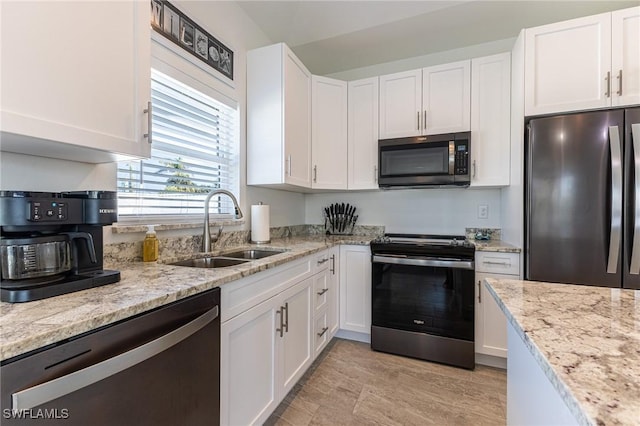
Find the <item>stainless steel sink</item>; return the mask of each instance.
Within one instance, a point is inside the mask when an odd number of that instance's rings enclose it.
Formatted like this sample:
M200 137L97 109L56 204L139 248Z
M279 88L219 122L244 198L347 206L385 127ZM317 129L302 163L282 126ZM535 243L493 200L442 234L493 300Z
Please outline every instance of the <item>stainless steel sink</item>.
M247 259L251 260L260 259L282 253L285 251L283 250L273 250L251 249L241 250L223 254L221 256L229 258L242 259Z
M237 259L232 258L228 258L216 256L217 257L207 257L194 259L190 259L172 263L169 265L179 266L183 266L199 268L220 268L239 265L249 262L249 260Z

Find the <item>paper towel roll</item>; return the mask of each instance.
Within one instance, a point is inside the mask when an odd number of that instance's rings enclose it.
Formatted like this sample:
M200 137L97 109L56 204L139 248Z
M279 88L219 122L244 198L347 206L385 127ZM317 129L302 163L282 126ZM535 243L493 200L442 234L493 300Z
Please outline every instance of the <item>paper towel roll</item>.
M251 206L251 242L256 243L266 243L270 241L270 214L269 205L261 204Z

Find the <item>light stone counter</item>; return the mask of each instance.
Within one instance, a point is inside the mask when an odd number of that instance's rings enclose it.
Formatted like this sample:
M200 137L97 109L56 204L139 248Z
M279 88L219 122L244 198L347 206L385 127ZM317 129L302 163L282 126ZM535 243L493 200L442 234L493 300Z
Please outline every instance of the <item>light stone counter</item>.
M500 240L480 240L468 239L475 247L477 251L497 252L512 253L520 253L521 249L511 244L504 242Z
M4 360L95 329L172 302L274 267L282 264L340 244L367 245L376 236L330 236L314 235L274 240L268 245L242 245L224 248L224 253L244 248L270 248L287 250L282 253L236 266L212 269L207 269L173 266L157 262L150 263L132 262L105 264L105 268L121 271L121 282L37 301L16 304L0 303L0 359ZM162 259L163 263L195 256L191 255ZM218 255L219 251L210 254Z
M487 279L487 286L522 341L575 418L581 424L608 425L640 425L640 291L525 281Z

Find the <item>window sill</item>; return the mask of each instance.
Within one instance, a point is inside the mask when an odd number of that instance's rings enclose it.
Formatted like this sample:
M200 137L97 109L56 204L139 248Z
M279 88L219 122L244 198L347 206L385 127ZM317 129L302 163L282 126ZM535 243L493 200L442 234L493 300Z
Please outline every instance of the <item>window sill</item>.
M167 223L163 224L144 224L134 223L130 224L124 223L116 223L111 226L112 234L138 233L146 233L148 229L148 225L154 225L154 229L157 231L203 228L203 221L199 221L197 222ZM234 226L243 225L246 221L243 219L238 220L234 219L223 219L217 220L213 219L209 222L211 226Z

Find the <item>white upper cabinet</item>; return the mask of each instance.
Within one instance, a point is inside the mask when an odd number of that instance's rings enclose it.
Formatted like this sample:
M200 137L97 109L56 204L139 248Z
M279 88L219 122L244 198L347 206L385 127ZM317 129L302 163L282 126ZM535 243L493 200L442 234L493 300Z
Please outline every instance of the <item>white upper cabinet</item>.
M471 125L471 186L479 187L486 186L507 186L510 182L510 107L511 81L510 74L511 56L509 52L485 57L472 59Z
M290 185L306 188L311 188L311 74L302 63L285 44L281 43L249 51L247 55L247 184L252 185L263 185L279 187Z
M639 69L640 7L628 9L581 18L528 29L525 34L525 116L635 104L640 101Z
M428 135L466 131L470 130L470 103L471 81L470 77L471 67L470 60L430 67L422 69L422 134Z
M312 188L321 189L347 189L347 82L313 75L312 80L312 175Z
M422 69L380 76L379 138L383 139L466 131L470 130L470 61L461 61Z
M640 103L640 7L625 9L612 12L612 106L618 106L631 105Z
M378 189L377 178L378 173L377 168L378 160L377 156L378 132L378 86L378 77L349 81L348 87L348 189Z
M417 136L422 134L421 120L422 102L422 70L417 70L379 76L380 90L379 121L379 139L384 139L411 136Z
M104 2L3 2L1 13L2 89L1 100L2 150L12 152L93 163L110 162L118 159L149 157L150 147L144 135L148 130L148 115L144 112L150 99L150 7L148 2Z

